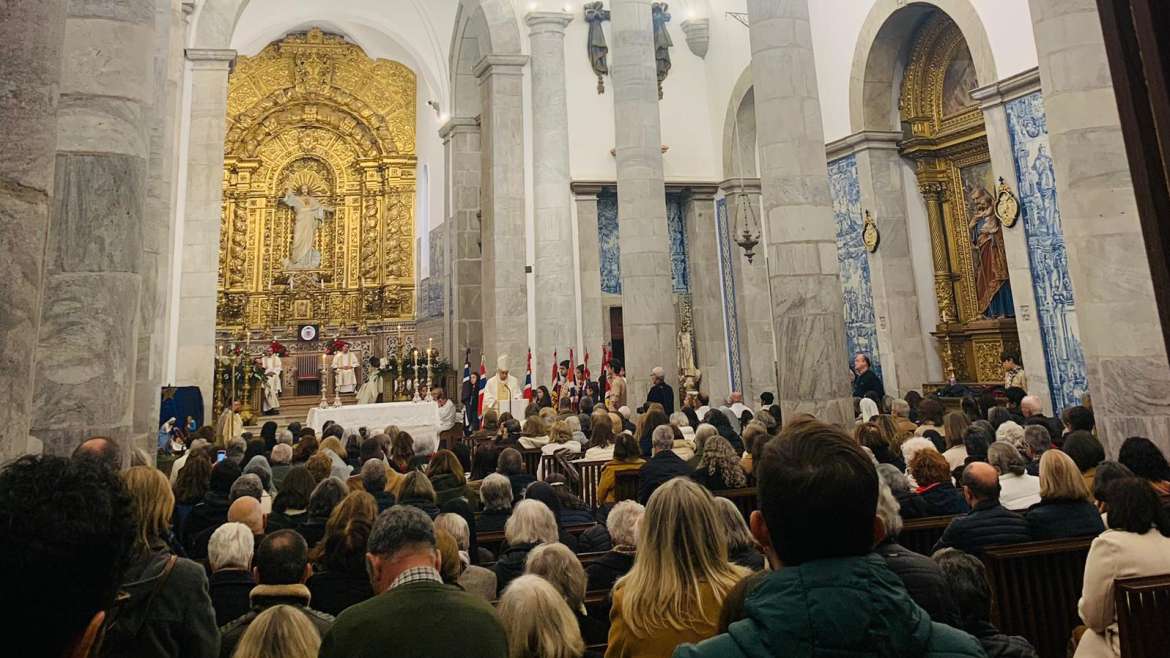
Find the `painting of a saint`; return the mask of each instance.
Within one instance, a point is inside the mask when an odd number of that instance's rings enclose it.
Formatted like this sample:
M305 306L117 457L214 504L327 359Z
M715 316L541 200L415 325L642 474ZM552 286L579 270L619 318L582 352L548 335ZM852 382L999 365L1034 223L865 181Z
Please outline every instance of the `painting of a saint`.
M970 93L978 86L976 71L969 51L964 47L961 52L949 63L943 81L942 113L944 117L952 116L976 104Z
M962 175L968 220L968 232L973 253L973 264L977 302L981 315L991 318L1014 317L1014 308L1004 247L1002 226L995 214L995 197L989 190L991 186L991 176L990 163L963 168Z

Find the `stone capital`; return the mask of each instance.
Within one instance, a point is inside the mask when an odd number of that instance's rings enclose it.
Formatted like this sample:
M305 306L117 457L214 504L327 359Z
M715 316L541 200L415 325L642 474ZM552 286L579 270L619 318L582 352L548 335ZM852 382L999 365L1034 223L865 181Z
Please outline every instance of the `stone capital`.
M716 194L720 188L714 184L706 185L694 185L686 187L686 199L691 202L707 202L714 201Z
M448 140L452 134L479 132L480 128L480 121L478 117L452 117L438 129L439 135L441 139Z
M759 177L744 177L727 179L719 183L718 187L724 194L730 196L736 194L761 195L761 183Z
M578 199L595 199L607 185L606 183L594 181L578 181L570 184L571 190ZM607 184L612 186L612 183Z
M693 54L701 59L705 57L708 51L710 37L709 18L693 18L682 21L681 28L685 34L688 47Z
M494 75L521 76L523 68L530 58L526 55L486 55L474 66L473 73L481 81L486 77Z
M980 103L981 108L985 110L998 106L1015 99L1041 90L1041 82L1038 66L1029 69L982 87L976 89L971 92L972 98Z
M871 149L897 150L899 144L904 137L903 133L896 131L876 131L868 130L858 132L836 140L826 145L826 157L830 162L852 154Z
M192 62L194 68L208 70L229 70L234 64L238 52L233 49L217 49L189 48L184 51L187 60Z
M565 29L573 19L573 15L567 12L530 12L525 17L525 21L530 29L530 35L545 33L550 33L563 35Z

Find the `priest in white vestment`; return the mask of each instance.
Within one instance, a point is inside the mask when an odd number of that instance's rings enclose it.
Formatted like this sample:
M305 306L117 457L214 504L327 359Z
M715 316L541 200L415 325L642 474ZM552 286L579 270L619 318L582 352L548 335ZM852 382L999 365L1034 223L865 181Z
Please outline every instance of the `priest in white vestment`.
M357 404L373 404L377 402L377 397L383 393L383 380L380 369L381 363L377 357L371 357L369 361L367 380L359 390L357 396Z
M438 431L441 433L451 430L454 426L456 422L456 411L455 404L446 395L443 387L433 387L431 392L432 396L438 407L439 422Z
M516 377L509 375L509 357L505 354L499 356L497 364L497 373L487 381L484 390L484 400L483 411L485 412L489 409L495 409L499 414L511 410L509 401L520 398L522 392L519 387Z
M279 396L282 391L281 377L282 373L282 364L281 357L275 354L270 347L261 361L265 372L265 379L263 387L262 412L267 415L277 415L280 405Z
M335 375L335 388L337 393L351 393L355 391L357 386L355 369L359 364L357 357L349 351L349 344L344 344L339 352L334 355L332 365Z
M241 408L241 403L237 400L233 400L229 406L221 414L217 422L216 429L216 445L221 448L226 447L227 443L234 439L242 438L244 428L244 424L239 412Z

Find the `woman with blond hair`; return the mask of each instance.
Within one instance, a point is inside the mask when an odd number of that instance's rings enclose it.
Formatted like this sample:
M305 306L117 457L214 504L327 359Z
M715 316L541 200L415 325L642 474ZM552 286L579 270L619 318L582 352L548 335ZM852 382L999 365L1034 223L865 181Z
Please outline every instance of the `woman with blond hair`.
M316 573L308 579L306 584L310 591L313 608L335 616L346 608L373 596L365 565L365 548L373 524L378 513L377 503L372 495L364 491L352 491L332 511L325 526L324 536L309 553L310 561L315 565Z
M555 543L537 546L529 553L525 568L525 573L540 576L552 584L564 599L575 618L580 634L588 645L603 644L607 641L609 623L607 619L587 616L585 602L588 580L583 567L577 555L564 544Z
M449 450L440 450L433 455L429 463L426 473L435 492L435 504L441 507L446 503L457 498L463 498L474 507L478 501L478 497L468 484L463 467L455 453Z
M568 605L553 585L539 576L525 575L517 578L504 592L500 599L497 611L504 627L508 645L508 658L582 658L585 645Z
M133 620L136 627L133 633L127 625L114 623L107 632L103 648L105 655L129 655L146 658L179 656L198 658L216 658L219 647L219 635L204 568L195 562L175 556L163 539L169 532L175 500L167 476L151 466L134 466L121 475L130 498L136 531L131 563L124 573L121 590L129 596L119 607L119 619ZM183 620L181 624L174 623L175 618Z
M315 626L302 612L291 606L282 604L268 608L254 619L240 639L232 658L316 658L322 641Z
M746 486L746 477L740 463L740 458L727 440L718 435L707 440L704 451L697 468L692 476L694 480L712 491L720 491L740 488Z
M729 562L724 527L718 516L712 496L705 488L686 478L675 478L660 486L650 497L639 530L638 548L632 570L615 584L612 596L611 622L606 657L643 658L669 656L678 644L698 642L715 634L722 604L728 593L750 571Z
M1104 524L1078 467L1066 453L1056 450L1045 451L1040 460L1040 502L1029 509L1025 514L1032 538L1037 541L1053 539L1083 537L1095 537L1105 531Z
M400 490L398 504L416 507L425 513L433 520L441 512L436 503L436 492L429 478L420 471L412 471L404 477Z
M522 574L529 554L537 545L557 543L559 536L559 530L556 518L552 510L543 502L532 499L526 499L519 502L505 524L505 539L507 548L501 552L493 568L497 577L497 586L499 591L505 589L510 582Z
M965 465L968 454L964 442L964 435L971 422L965 413L958 411L953 411L946 414L943 427L946 449L942 454L947 461L952 471Z

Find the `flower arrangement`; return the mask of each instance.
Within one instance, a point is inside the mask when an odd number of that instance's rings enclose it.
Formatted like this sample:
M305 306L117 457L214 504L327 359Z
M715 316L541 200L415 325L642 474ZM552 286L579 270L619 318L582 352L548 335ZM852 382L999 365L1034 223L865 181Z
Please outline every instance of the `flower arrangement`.
M331 355L341 351L343 347L348 346L349 343L340 339L335 339L325 344L325 354Z
M283 344L278 341L274 339L269 345L269 349L277 356L282 357L286 357L288 354L288 350Z

